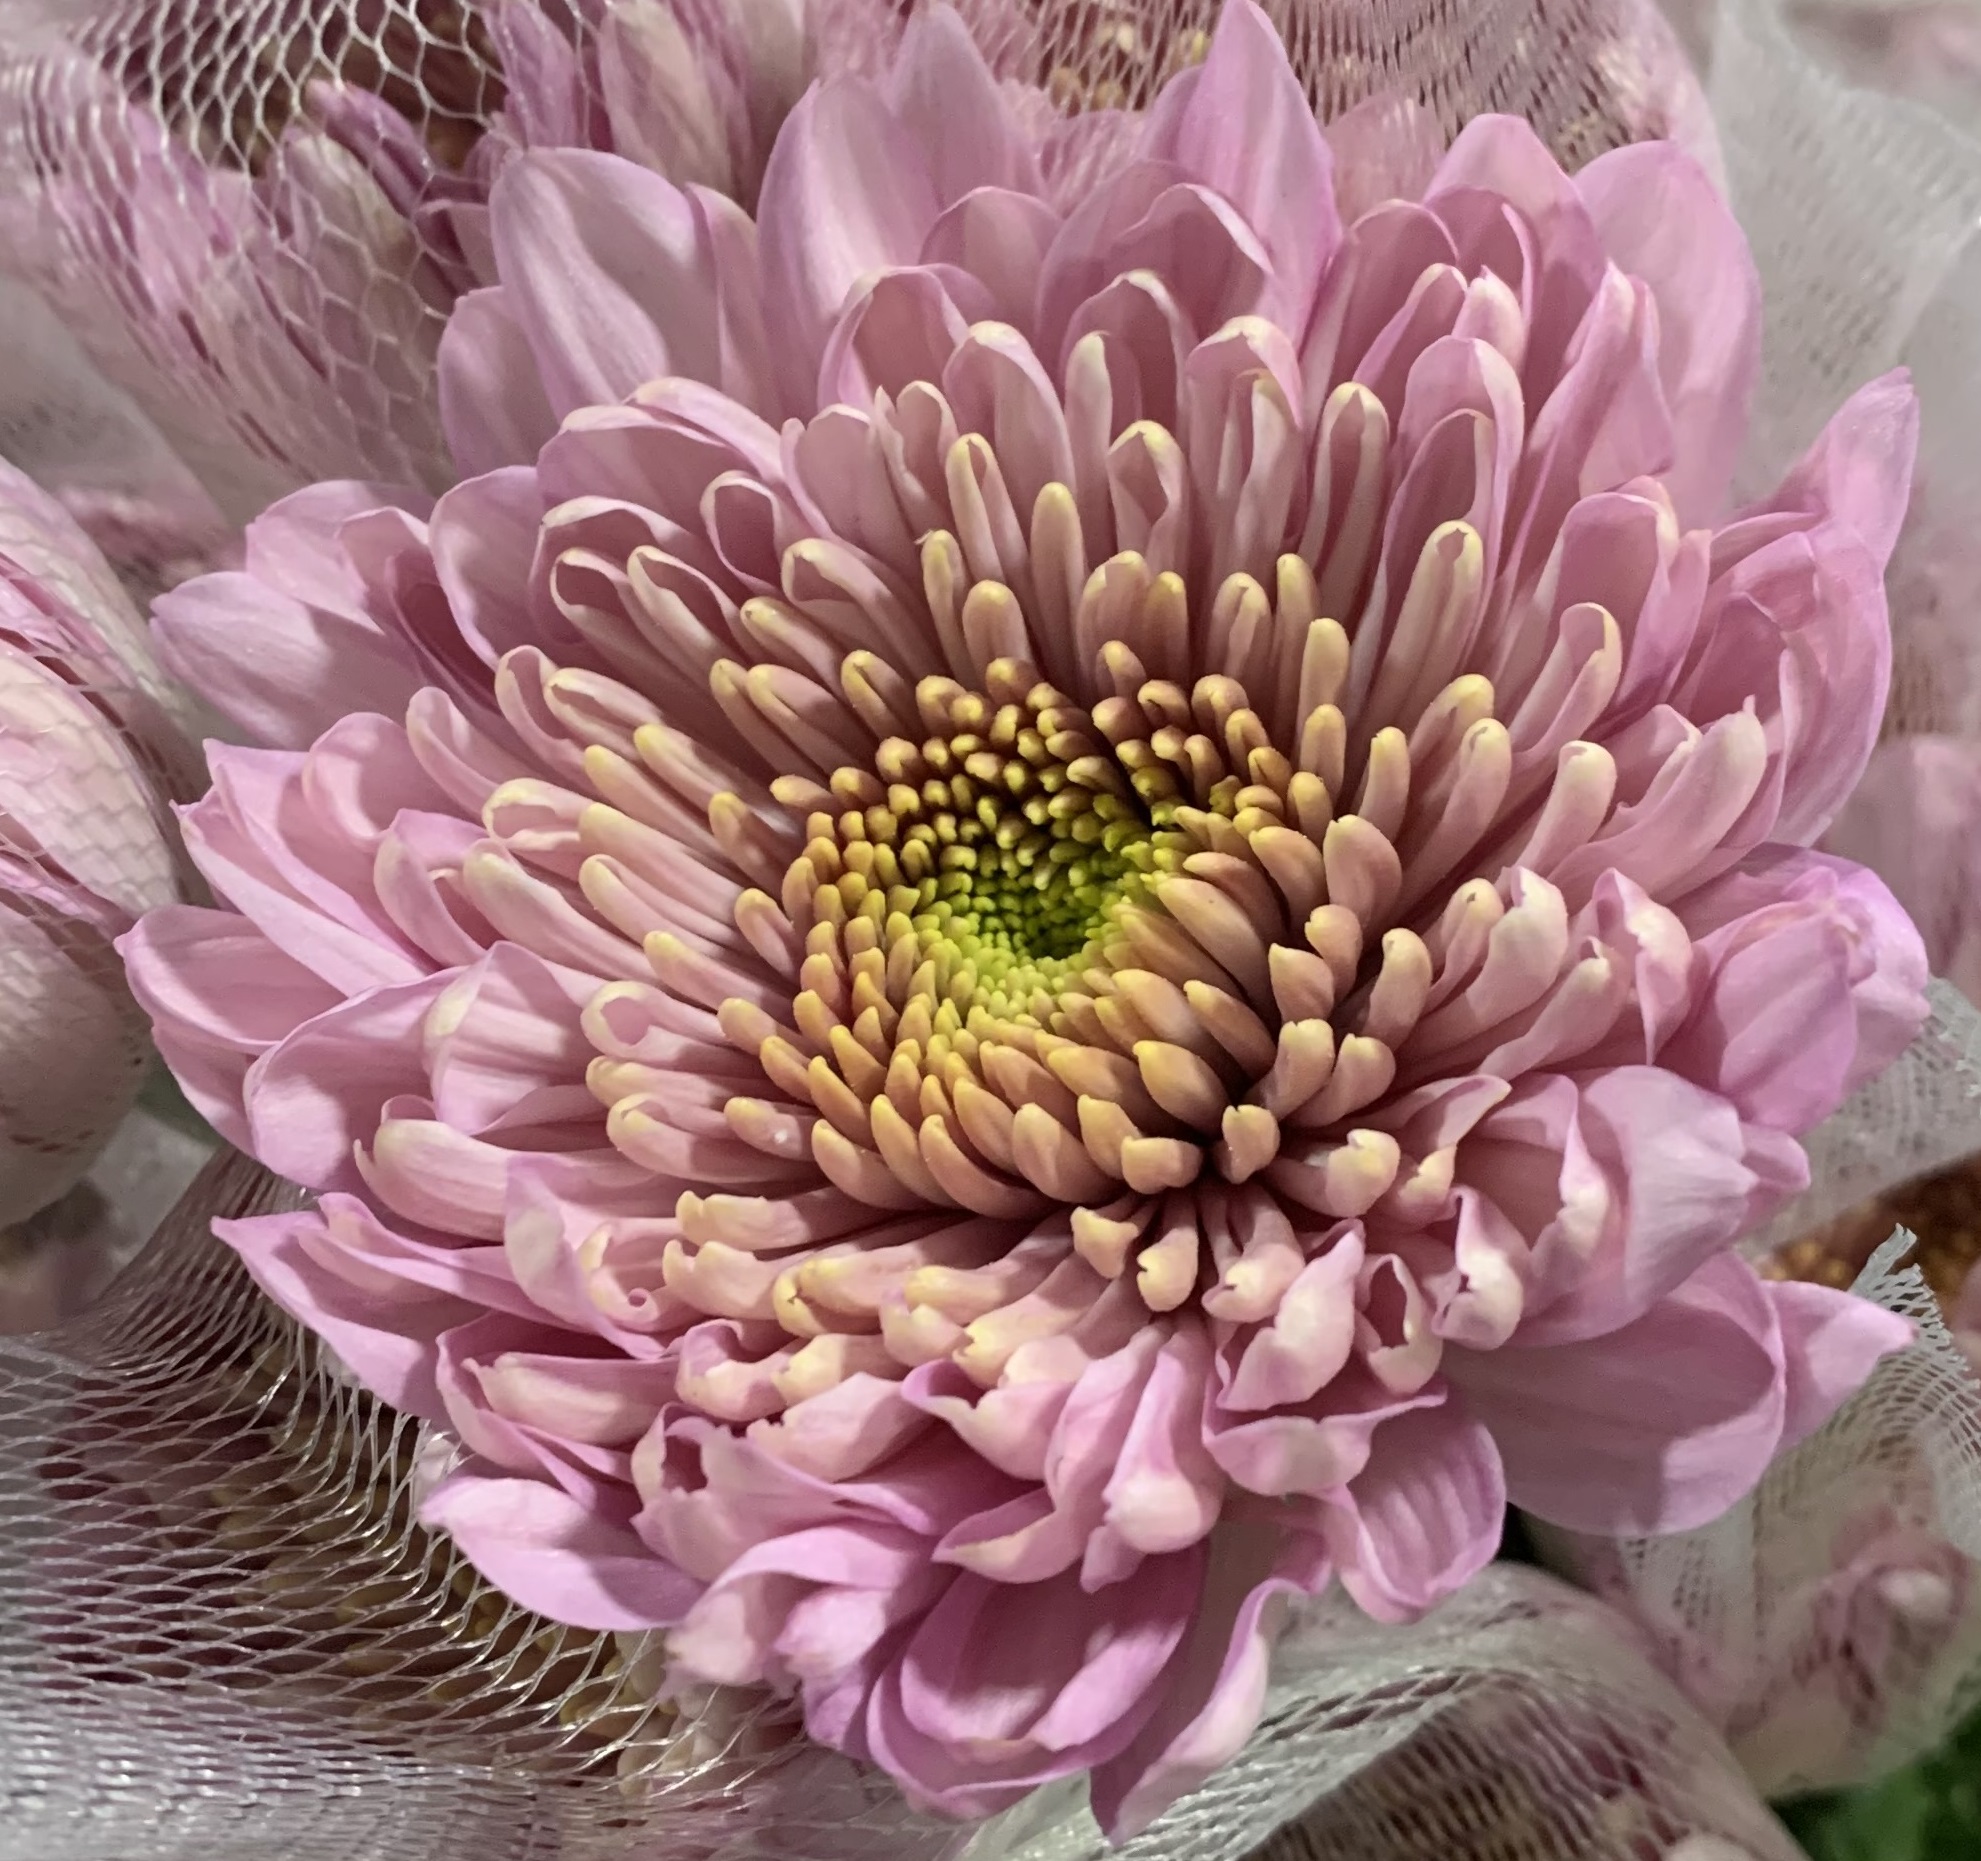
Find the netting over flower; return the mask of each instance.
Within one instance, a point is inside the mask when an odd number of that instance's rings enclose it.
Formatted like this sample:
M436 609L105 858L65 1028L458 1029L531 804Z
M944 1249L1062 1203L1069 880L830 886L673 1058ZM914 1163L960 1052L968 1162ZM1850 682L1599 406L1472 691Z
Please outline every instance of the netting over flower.
M61 504L0 460L0 1231L27 1220L69 1191L88 1169L137 1095L149 1059L143 1016L134 1010L111 942L147 911L182 895L164 797L197 791L197 762L170 693L151 659L141 618L109 567Z
M1570 180L1520 122L1480 118L1446 155L1410 109L1377 103L1324 139L1264 15L1236 0L1208 52L1143 118L1049 120L991 79L951 15L919 16L888 74L814 89L779 134L753 221L731 200L593 151L520 154L489 201L497 284L463 298L439 354L450 445L469 478L435 502L342 483L286 499L250 529L245 570L187 584L156 609L172 662L267 747L212 749L213 791L184 817L191 852L228 909L155 912L123 946L168 1060L221 1129L320 1201L227 1230L257 1278L390 1400L455 1430L470 1456L428 1504L485 1572L530 1606L589 1627L667 1626L685 1673L801 1690L810 1728L947 1812L979 1815L1078 1769L1112 1829L1135 1828L1233 1752L1257 1719L1280 1605L1335 1580L1379 1619L1418 1613L1492 1557L1508 1500L1581 1531L1675 1530L1716 1516L1908 1335L1904 1322L1825 1287L1759 1282L1732 1247L1806 1180L1796 1140L1907 1043L1925 1014L1918 936L1870 874L1810 850L1874 742L1890 664L1880 574L1905 502L1913 409L1900 380L1865 388L1768 504L1715 527L1754 367L1757 295L1743 240L1701 171L1668 145L1620 150Z

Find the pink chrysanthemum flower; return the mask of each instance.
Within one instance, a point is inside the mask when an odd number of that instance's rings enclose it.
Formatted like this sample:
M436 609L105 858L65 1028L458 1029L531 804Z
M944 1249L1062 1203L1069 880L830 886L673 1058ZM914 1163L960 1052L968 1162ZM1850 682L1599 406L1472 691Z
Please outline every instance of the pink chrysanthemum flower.
M1821 1287L1759 1283L1733 1245L1805 1180L1796 1138L1906 1044L1924 1016L1919 940L1875 878L1809 850L1868 755L1888 673L1880 574L1905 499L1913 410L1897 380L1860 394L1768 505L1713 530L1756 358L1756 285L1739 232L1699 170L1668 146L1627 148L1568 179L1519 121L1475 121L1424 183L1362 137L1352 225L1338 218L1330 154L1262 12L1234 0L1204 62L1127 129L1075 120L1040 149L949 14L921 16L887 78L813 90L776 143L757 214L597 152L520 156L490 203L500 284L463 301L442 351L452 445L474 476L431 506L344 484L287 499L250 530L245 567L166 596L157 623L174 663L270 748L219 748L187 840L225 909L157 912L125 944L164 1051L215 1122L318 1205L227 1230L258 1279L392 1401L453 1428L471 1457L428 1504L485 1572L531 1606L589 1626L668 1625L686 1673L801 1690L810 1728L948 1813L986 1813L1052 1776L1089 1769L1103 1822L1132 1829L1230 1755L1256 1721L1283 1602L1338 1580L1374 1616L1401 1620L1453 1591L1493 1555L1508 1499L1571 1528L1645 1533L1712 1518L1907 1335L1901 1321ZM1119 159L1077 200L1050 197L1071 137L1120 135Z

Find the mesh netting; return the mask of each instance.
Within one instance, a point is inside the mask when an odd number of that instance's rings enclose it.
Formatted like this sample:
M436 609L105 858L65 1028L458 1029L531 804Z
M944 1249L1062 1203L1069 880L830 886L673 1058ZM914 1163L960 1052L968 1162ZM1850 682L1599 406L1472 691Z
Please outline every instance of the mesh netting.
M10 1259L40 1253L76 1228L101 1228L102 1191L68 1195L127 1117L152 1062L147 1021L129 997L112 940L142 912L180 896L190 873L166 814L167 800L197 793L198 764L182 703L151 661L142 617L62 507L0 463L0 1328L8 1327L7 1268Z
M1798 1853L1711 1730L1631 1643L1616 1617L1536 1571L1497 1566L1451 1603L1409 1631L1376 1630L1345 1605L1315 1607L1295 1626L1278 1654L1276 1703L1254 1741L1231 1767L1128 1853L1157 1861L1233 1861L1269 1829L1299 1816L1271 1848L1271 1861L1664 1861L1709 1845L1697 1861L1786 1861ZM1105 1851L1092 1828L1073 1824L1033 1842L1015 1861L1097 1861Z
M1936 1172L1981 1148L1981 1014L1954 988L1938 980L1928 986L1934 1017L1898 1062L1861 1088L1837 1115L1802 1140L1810 1162L1810 1187L1749 1242L1749 1252L1757 1259L1776 1252L1796 1236L1828 1224L1894 1186Z

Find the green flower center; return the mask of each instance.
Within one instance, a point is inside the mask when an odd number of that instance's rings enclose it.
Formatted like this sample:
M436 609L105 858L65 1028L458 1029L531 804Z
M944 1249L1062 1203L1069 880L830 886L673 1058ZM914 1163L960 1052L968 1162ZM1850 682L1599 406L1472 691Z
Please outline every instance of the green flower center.
M1052 999L1103 961L1122 904L1153 905L1150 882L1180 868L1190 842L1170 825L1180 798L1170 771L1156 764L1142 739L1112 745L1094 717L1048 683L1025 680L1018 666L991 667L989 694L942 679L923 680L915 695L927 736L892 736L880 744L872 769L841 768L829 786L841 813L813 812L808 852L844 869L838 892L847 910L874 920L883 947L898 948L907 930L920 962L939 959L951 978L951 998L981 1005L993 1014L1050 1015Z

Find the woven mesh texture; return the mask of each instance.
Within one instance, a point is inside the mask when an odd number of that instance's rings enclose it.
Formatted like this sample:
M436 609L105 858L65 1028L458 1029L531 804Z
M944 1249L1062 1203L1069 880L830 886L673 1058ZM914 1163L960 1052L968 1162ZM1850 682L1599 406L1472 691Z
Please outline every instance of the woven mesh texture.
M1122 1854L1136 1861L1235 1861L1272 1828L1299 1816L1268 1852L1273 1861L1686 1861L1682 1844L1723 1843L1722 1861L1788 1861L1799 1853L1742 1777L1723 1744L1648 1662L1609 1612L1536 1571L1500 1566L1411 1630L1379 1630L1341 1602L1314 1605L1281 1643L1269 1716L1244 1754ZM1099 1861L1108 1852L1084 1816L1039 1835L1007 1861Z
M166 799L197 793L198 767L179 702L150 658L142 619L108 569L63 513L16 478L0 483L0 570L9 598L0 618L0 1237L67 1193L112 1135L135 1100L151 1061L148 1025L129 997L111 940L140 910L172 901L185 883L186 867L165 813Z
M1803 1140L1812 1175L1808 1189L1748 1244L1754 1258L1772 1254L1796 1236L1826 1225L1890 1188L1933 1173L1981 1149L1981 1014L1949 984L1935 981L1928 990L1934 1013L1926 1028L1896 1064L1860 1089L1838 1114Z
M1691 9L1713 28L1708 88L1735 206L1754 246L1766 303L1764 374L1742 481L1751 494L1768 488L1852 387L1894 366L1909 366L1921 395L1923 422L1915 503L1889 576L1896 658L1887 733L1981 732L1981 550L1974 517L1981 509L1981 451L1973 443L1981 413L1981 69L1961 111L1943 111L1854 84L1826 57L1808 55L1777 10L1760 4Z

